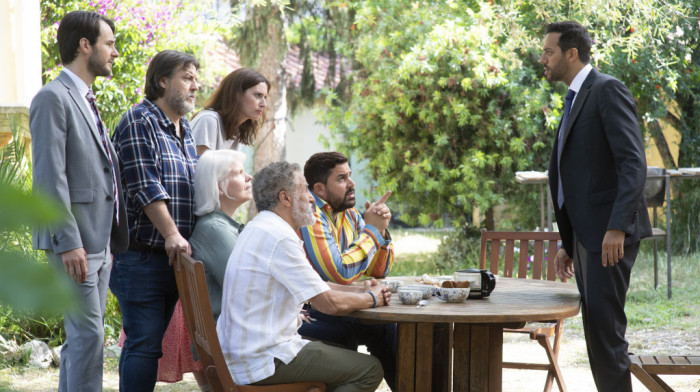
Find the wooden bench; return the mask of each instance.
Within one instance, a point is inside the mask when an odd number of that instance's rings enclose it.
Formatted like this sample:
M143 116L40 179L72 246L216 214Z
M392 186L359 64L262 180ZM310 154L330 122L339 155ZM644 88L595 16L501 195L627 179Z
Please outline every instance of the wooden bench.
M652 392L673 392L673 389L668 386L658 375L700 375L700 356L639 356L631 354L629 355L631 363L630 368L631 372Z

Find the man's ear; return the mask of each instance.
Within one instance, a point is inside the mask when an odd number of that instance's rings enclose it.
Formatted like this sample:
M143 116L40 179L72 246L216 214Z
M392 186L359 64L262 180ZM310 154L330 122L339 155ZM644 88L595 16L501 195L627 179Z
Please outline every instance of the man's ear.
M285 190L281 190L278 195L278 199L279 203L286 207L291 207L292 205L293 195L289 192Z
M84 37L79 40L78 50L83 53L88 54L91 52L92 45L91 47L89 40Z
M158 83L159 83L160 87L164 89L167 88L167 78L164 77L160 79Z
M326 187L323 183L319 182L317 182L313 185L312 189L314 194L315 194L319 197L324 200L326 200Z
M579 59L579 57L577 48L570 48L565 54L567 62L570 63L574 63L575 61Z

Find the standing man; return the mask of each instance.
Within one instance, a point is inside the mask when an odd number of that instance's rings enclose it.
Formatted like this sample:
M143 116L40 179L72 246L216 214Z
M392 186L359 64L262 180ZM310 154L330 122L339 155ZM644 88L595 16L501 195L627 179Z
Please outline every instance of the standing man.
M311 156L305 164L304 175L315 201L315 221L312 225L300 227L299 234L303 241L307 256L313 267L323 280L347 285L361 277L382 278L388 276L394 260L393 246L387 227L391 217L390 209L384 204L391 192L387 192L380 200L372 204L367 201L364 219L355 207L355 190L347 157L337 152L321 152ZM395 384L396 340L396 324L365 324L352 317L329 315L314 309L312 304L310 311L311 322L302 324L298 332L303 336L337 344L355 351L359 345L366 345L370 353L381 361L387 383L393 391Z
M45 250L49 262L67 274L77 285L81 300L79 308L64 315L66 340L61 351L59 391L102 391L103 369L104 319L107 291L112 264L111 250L118 253L127 247L127 223L119 177L118 158L109 139L108 130L102 123L91 87L97 76L111 76L113 61L119 56L115 47L114 26L112 21L94 12L76 11L65 14L56 33L60 54L64 67L58 77L43 87L32 101L30 109L30 127L32 139L33 174L33 189L56 198L65 218L59 225L36 227L33 231L33 248Z
M183 250L190 254L190 247L187 241L194 227L194 196L193 177L196 161L195 146L187 120L182 117L193 110L198 86L197 80L199 63L190 55L170 50L157 53L147 69L145 88L146 99L125 113L115 131L114 144L123 166L122 179L127 191L126 203L130 222L129 232L130 242L129 250L116 256L110 287L117 298L122 312L123 327L126 337L119 364L120 391L152 391L155 386L159 359L162 355L162 340L179 297L172 264L178 252Z
M631 271L637 255L640 239L652 235L643 190L646 177L646 163L643 142L637 120L634 100L630 92L619 80L593 69L589 63L592 41L586 29L576 22L566 21L546 26L541 63L544 67L546 79L550 82L562 81L569 86L563 115L550 160L549 179L556 217L563 244L555 259L556 270L560 277L575 277L581 295L583 323L590 363L595 383L599 391L632 391L627 342L625 336L627 322L624 309Z
M320 381L328 384L329 390L374 392L383 378L382 368L378 360L370 356L319 342L304 341L297 331L300 323L298 316L304 302L309 302L320 311L332 314L347 314L357 310L390 304L391 294L387 287L379 285L361 287L325 283L308 263L296 230L314 222L314 203L298 165L285 162L275 162L255 174L253 182L253 195L259 214L243 229L227 265L223 286L221 314L217 323L217 331L228 367L236 383L261 385L294 382Z

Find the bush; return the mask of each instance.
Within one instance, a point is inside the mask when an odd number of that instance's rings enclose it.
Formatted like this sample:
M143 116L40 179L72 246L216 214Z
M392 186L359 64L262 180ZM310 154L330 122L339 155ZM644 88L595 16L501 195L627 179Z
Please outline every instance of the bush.
M478 268L479 264L480 246L480 231L468 225L460 225L455 228L455 231L444 236L435 257L435 264L440 274L451 274L457 270L469 268Z

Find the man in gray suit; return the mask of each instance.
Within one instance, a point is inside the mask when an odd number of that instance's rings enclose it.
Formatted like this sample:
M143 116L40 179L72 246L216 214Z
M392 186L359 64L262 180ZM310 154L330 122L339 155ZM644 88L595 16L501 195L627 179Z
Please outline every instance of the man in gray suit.
M568 85L564 111L550 160L549 179L557 221L563 244L555 259L556 271L560 277L570 278L575 275L582 302L582 318L592 373L598 391L632 391L625 331L627 323L624 309L631 271L637 255L640 240L652 234L643 192L646 175L646 163L643 142L637 119L634 98L628 89L618 80L595 69L589 64L592 41L586 29L576 22L566 21L546 26L541 62L547 80L551 82L561 81Z
M43 87L32 101L30 109L30 129L32 137L33 177L34 190L48 195L57 200L64 218L59 224L37 227L33 231L33 244L35 248L45 250L49 262L73 280L78 288L81 301L77 309L64 314L66 339L61 352L59 391L102 391L105 304L112 263L112 253L124 251L128 244L128 226L119 179L118 158L108 137L108 131L102 122L90 87L97 76L111 76L114 58L119 57L115 45L113 21L93 12L77 11L66 14L61 21L57 35L59 50L64 67L58 77Z

